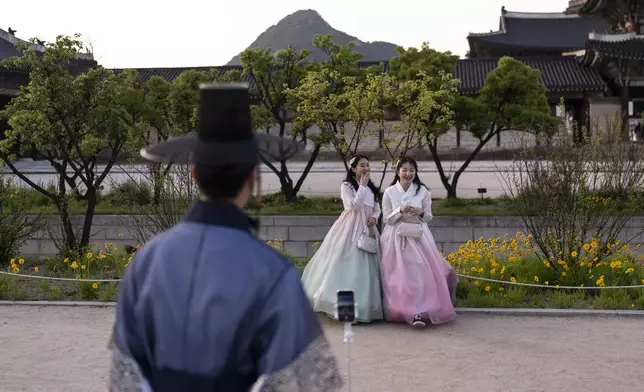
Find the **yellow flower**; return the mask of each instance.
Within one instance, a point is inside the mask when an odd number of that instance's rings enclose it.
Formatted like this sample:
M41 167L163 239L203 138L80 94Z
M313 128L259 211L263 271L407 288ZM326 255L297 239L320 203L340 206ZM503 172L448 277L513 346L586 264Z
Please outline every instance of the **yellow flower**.
M98 285L99 286L97 282L96 282L92 284L92 288L94 289L98 289Z
M19 271L19 268L15 267L12 269L13 273L19 273L20 269Z
M68 263L69 262L69 258L65 258L64 261L64 263Z
M84 270L86 269L86 265L81 265L81 269Z
M13 257L10 261L10 264L15 264L15 260Z
M311 245L314 247L316 247L320 246L320 242L315 242ZM450 256L452 256L451 254Z
M488 292L492 289L491 288L490 286L486 286L485 289L486 292Z
M76 269L78 266L77 262L75 260L73 263L72 261L71 267L72 269Z
M626 273L630 273L634 272L634 268L628 268L626 271Z
M511 277L510 280L511 282L516 283L517 281L515 277Z
M560 275L565 277L567 274L565 271L561 273L562 274Z
M503 287L499 287L498 290L498 291L503 292L504 290L504 288Z
M34 268L34 272L37 272L35 273L39 272L39 268L37 266L35 267Z
M578 253L575 251L574 250L571 254L572 257L577 257Z
M584 250L588 251L590 248L590 244L587 243L583 245Z
M480 285L480 281L476 281L475 280L474 285L479 286ZM644 280L643 281L644 283Z
M23 263L24 265L25 260L21 258L18 260L18 263L22 265Z
M635 304L631 304L631 308L634 308L635 306Z
M91 259L93 258L93 254L90 252L88 252L86 256L87 259Z
M534 276L534 281L538 283L539 281L539 277L538 276Z

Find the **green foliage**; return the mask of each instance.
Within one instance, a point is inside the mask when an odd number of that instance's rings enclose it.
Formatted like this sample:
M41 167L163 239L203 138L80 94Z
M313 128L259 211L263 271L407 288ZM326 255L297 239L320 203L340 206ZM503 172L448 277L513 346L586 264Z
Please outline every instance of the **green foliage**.
M7 119L10 129L5 131L6 139L0 141L0 155L7 166L22 180L54 201L60 214L62 229L63 247L77 249L88 245L91 227L98 191L117 158L128 141L133 120L126 115L126 105L132 101L132 95L125 92L123 86L127 84L129 74L116 76L109 70L97 66L77 76L69 65L84 48L77 35L73 38L58 36L55 43L46 44L44 54L26 46L20 47L25 56L9 58L6 62L30 70L30 81L19 96L13 99L0 114ZM19 145L23 153L27 148L34 152L36 158L48 161L58 176L55 192L51 192L32 182L11 163L9 153ZM88 199L84 228L78 239L69 219L69 201L72 196ZM103 170L96 170L97 158L102 152L106 156L108 163Z
M279 50L273 54L271 49L248 49L241 54L241 61L245 74L252 76L255 82L255 93L259 96L261 104L266 110L274 116L274 122L280 125L288 120L288 108L287 91L297 86L307 71L303 64L309 53L304 50L297 53L291 46L287 49ZM286 130L281 128L280 134Z
M471 162L486 144L500 133L511 129L539 134L551 135L557 128L558 120L551 115L545 88L540 79L539 71L528 66L519 61L509 57L505 57L499 60L498 67L487 76L485 85L480 91L478 97L458 97L451 102L454 113L454 123L459 129L470 132L479 142L461 166L451 177L444 172L440 160L438 148L438 139L435 134L427 136L428 147L438 168L441 180L447 191L450 198L455 198L458 181Z
M290 46L289 48L272 53L272 49L248 49L242 53L241 58L244 73L253 77L255 84L255 91L251 92L259 97L260 104L251 110L253 126L257 130L269 130L274 124L278 126L278 135L283 138L296 139L306 142L307 138L306 130L309 126L293 116L294 105L289 91L297 87L308 70L304 63L310 52L304 50L297 52ZM277 166L263 158L264 164L268 166L279 179L282 192L290 202L294 202L301 187L320 150L321 144L316 144L314 150L309 159L308 165L298 180L294 184L284 160ZM294 123L291 131L287 132L287 121Z
M0 267L9 264L9 260L17 254L21 246L39 230L45 226L41 214L37 214L29 216L29 207L28 200L20 199L20 193L14 188L9 180L5 180L0 171Z
M458 60L458 56L449 52L441 52L431 48L427 42L424 42L420 49L411 47L407 49L400 47L397 48L398 56L391 59L389 63L389 70L396 78L402 81L406 81L418 79L423 73L437 78L441 73L446 74L452 74Z

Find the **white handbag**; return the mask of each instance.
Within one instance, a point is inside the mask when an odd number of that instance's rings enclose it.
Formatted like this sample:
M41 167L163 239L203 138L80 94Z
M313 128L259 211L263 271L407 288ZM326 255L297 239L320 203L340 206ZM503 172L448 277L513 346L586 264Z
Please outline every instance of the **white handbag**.
M370 236L366 229L360 236L357 243L357 247L361 250L368 253L377 254L379 246L375 236Z
M417 217L413 216L404 216L402 222L400 222L396 228L396 234L402 237L420 238L423 232L422 228L422 224Z
M366 224L366 218L364 215L364 210L361 209L361 218L363 222L364 226L363 232L358 239L357 243L357 247L361 250L368 253L375 254L379 251L379 245L375 235L371 236L369 232L369 229Z

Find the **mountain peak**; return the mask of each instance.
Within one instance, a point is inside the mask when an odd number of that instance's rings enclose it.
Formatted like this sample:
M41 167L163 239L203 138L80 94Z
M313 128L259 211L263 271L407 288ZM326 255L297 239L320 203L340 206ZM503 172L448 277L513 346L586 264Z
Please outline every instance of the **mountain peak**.
M320 24L324 24L328 26L328 24L323 18L320 13L315 10L311 9L305 10L299 10L292 13L283 18L279 23L297 23Z
M306 48L311 54L306 61L317 62L326 60L327 56L312 45L314 35L331 35L336 44L345 45L351 42L357 43L354 49L364 54L363 61L386 61L397 55L395 51L396 45L382 41L371 43L364 42L355 37L334 29L316 10L306 9L291 13L259 35L249 48L280 50L291 46L298 51ZM240 65L241 56L237 55L226 65Z

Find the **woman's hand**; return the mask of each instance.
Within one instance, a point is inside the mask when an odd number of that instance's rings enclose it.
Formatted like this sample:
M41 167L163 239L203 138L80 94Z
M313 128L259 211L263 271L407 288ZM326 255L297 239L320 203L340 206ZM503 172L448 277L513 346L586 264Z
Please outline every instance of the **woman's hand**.
M408 206L404 206L399 210L403 213L409 213L411 211L412 207Z
M371 217L367 219L367 225L368 227L372 227L376 224L377 220L375 218Z
M411 215L418 216L422 213L422 210L418 208L410 207L410 211L409 212Z
M370 173L368 172L361 176L359 183L360 181L360 185L365 186L367 186L369 182L370 178Z

